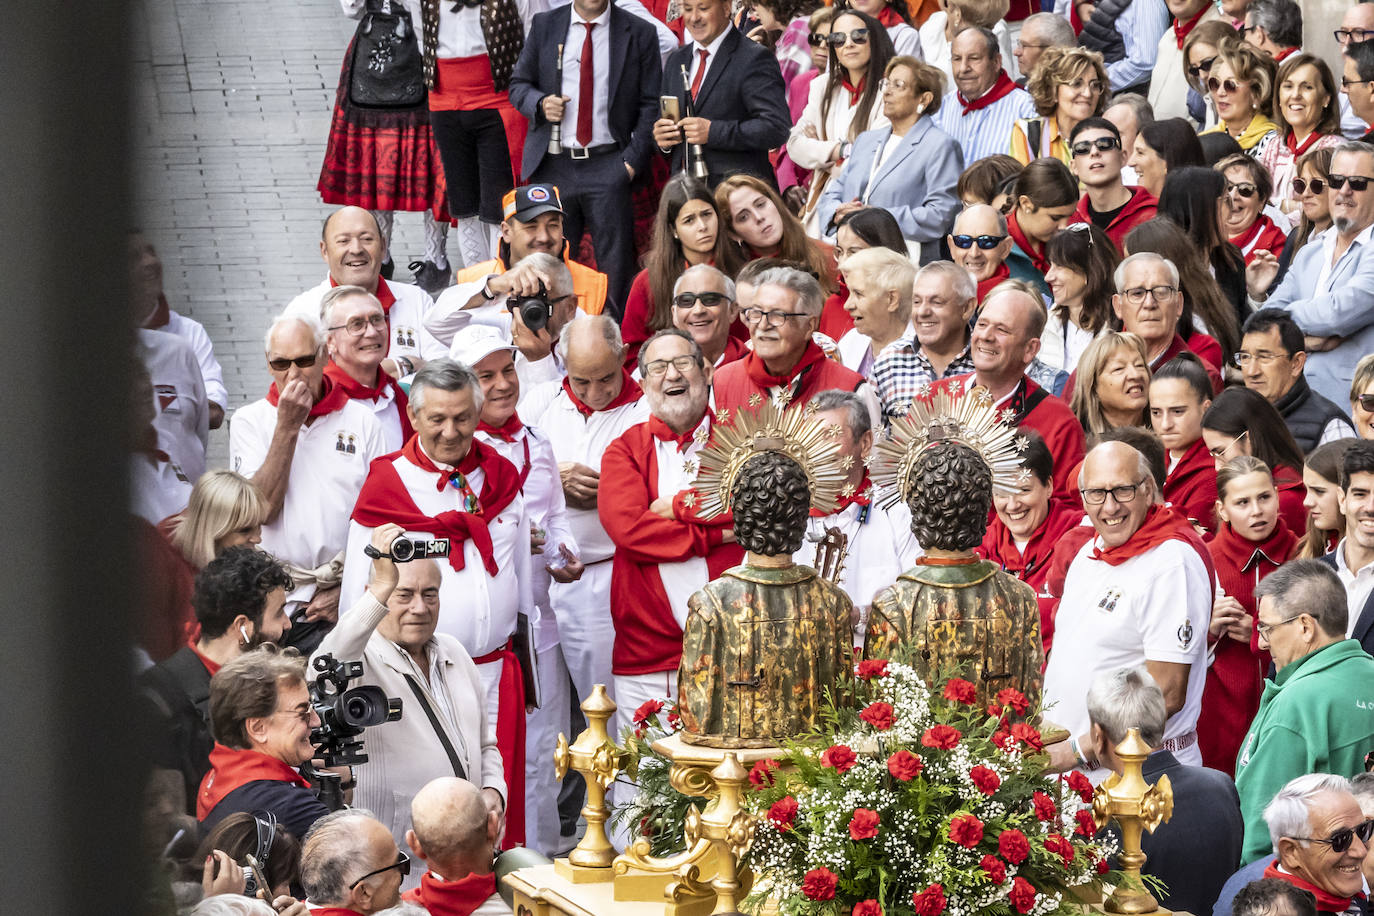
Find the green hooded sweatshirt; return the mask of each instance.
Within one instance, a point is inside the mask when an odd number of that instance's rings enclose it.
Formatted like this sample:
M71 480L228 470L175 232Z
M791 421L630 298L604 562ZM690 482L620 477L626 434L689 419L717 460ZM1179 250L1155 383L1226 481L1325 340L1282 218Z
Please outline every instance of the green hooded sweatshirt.
M1374 747L1374 661L1356 640L1347 639L1323 647L1291 663L1264 684L1260 707L1243 743L1236 765L1236 781L1245 828L1242 864L1274 853L1263 811L1272 799L1289 780L1310 773L1327 773L1350 777L1364 771L1364 758Z

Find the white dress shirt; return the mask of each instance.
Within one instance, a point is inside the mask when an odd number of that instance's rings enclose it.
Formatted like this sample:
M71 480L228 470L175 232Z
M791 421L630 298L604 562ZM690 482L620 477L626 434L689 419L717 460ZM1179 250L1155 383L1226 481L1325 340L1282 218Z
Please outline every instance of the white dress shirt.
M1374 587L1374 563L1370 563L1358 570L1352 571L1347 564L1345 556L1346 539L1342 538L1335 549L1336 572L1347 592L1348 609L1347 638L1353 635L1354 629Z
M591 147L614 143L609 126L610 64L610 5L601 14L590 20L585 20L574 8L570 13L569 29L563 48L563 78L561 94L570 100L564 108L562 142L565 147L581 147L576 138L581 99L581 78L582 56L586 35L585 23L592 22L593 72L593 101Z
M704 85L706 77L717 57L717 53L731 27L727 25L726 29L707 45L703 46L695 41L691 41L692 56L688 72L689 86L696 82L698 69L703 69L701 84ZM699 52L704 49L708 54L703 63Z

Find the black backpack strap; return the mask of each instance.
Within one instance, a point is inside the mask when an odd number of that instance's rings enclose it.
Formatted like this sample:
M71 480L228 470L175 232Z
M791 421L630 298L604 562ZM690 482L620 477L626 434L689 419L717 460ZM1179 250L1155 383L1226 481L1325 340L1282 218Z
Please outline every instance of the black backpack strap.
M457 753L440 722L423 689L413 676L409 674L404 674L405 679L427 717L449 758L455 775L466 780L467 774Z

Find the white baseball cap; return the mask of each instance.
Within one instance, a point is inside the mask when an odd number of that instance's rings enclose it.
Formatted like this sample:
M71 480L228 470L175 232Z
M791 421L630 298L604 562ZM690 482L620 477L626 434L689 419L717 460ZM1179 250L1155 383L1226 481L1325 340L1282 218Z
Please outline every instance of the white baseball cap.
M489 355L504 350L514 353L517 349L506 334L497 328L487 325L474 324L462 329L453 338L448 355L453 359L471 367Z

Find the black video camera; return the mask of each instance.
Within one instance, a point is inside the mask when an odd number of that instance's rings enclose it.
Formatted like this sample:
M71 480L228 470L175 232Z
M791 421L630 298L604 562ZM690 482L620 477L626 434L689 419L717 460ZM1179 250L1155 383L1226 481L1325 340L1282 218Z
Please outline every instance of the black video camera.
M363 742L361 736L365 728L398 720L402 717L402 701L398 698L388 698L380 687L361 686L348 689L346 684L362 675L364 667L360 661L338 661L329 653L314 659L313 666L319 673L309 687L312 703L322 723L312 731L311 739L326 767L350 766L367 762L368 756L362 752Z
M553 306L548 296L544 282L540 281L538 292L534 295L521 297L508 297L507 302L508 310L519 313L521 321L530 332L535 333L546 328L553 314Z
M447 558L450 553L450 540L446 538L414 539L399 535L389 546L387 554L382 554L369 544L364 547L364 553L372 559L386 557L397 563L401 563L430 558Z

